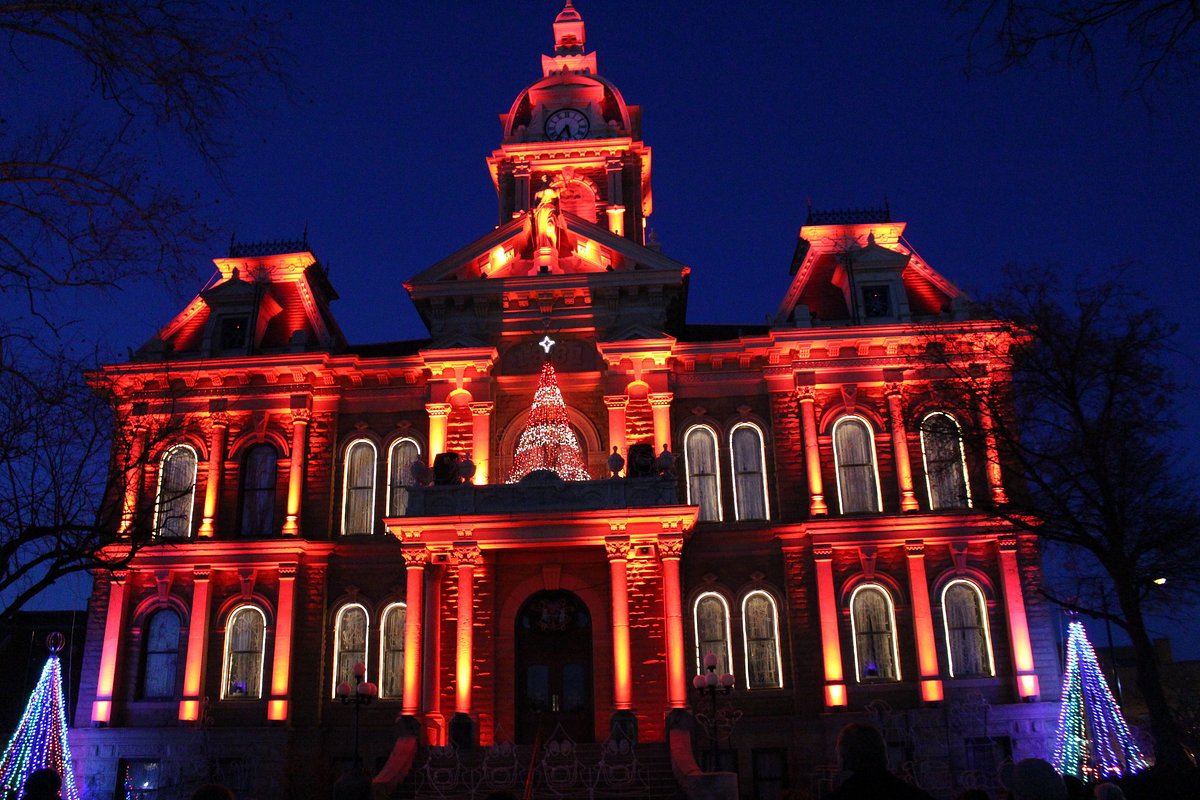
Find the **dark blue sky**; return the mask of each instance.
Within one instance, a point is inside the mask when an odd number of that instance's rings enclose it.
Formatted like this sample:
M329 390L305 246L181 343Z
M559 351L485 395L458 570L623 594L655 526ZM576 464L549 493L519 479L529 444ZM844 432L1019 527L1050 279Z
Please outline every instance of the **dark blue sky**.
M1153 111L1122 93L1130 72L1119 49L1102 50L1097 83L1060 65L964 76L968 19L951 16L943 3L798 4L611 0L579 0L590 49L598 52L600 71L643 109L643 138L653 149L654 227L667 255L692 266L690 322L757 322L774 311L788 282L788 265L809 198L819 210L891 203L893 218L909 222L906 238L929 263L968 292L987 292L1007 262L1034 263L1069 273L1133 260L1136 280L1181 326L1179 365L1188 384L1200 358L1196 310L1200 289L1191 243L1200 185L1200 96L1185 86L1158 93ZM552 50L551 26L559 1L287 5L293 102L264 92L227 131L236 149L224 189L168 135L157 137L157 164L199 194L217 227L244 240L296 238L304 228L341 296L333 311L354 342L417 338L425 333L400 283L488 230L496 223L496 202L483 159L500 142L499 120L522 88L540 77L540 55ZM200 261L169 290L137 285L103 300L104 316L81 313L114 353L142 343L211 277L212 263ZM1185 441L1200 442L1199 403L1185 407ZM222 255L228 239L214 243L213 256ZM24 94L29 107L50 101Z

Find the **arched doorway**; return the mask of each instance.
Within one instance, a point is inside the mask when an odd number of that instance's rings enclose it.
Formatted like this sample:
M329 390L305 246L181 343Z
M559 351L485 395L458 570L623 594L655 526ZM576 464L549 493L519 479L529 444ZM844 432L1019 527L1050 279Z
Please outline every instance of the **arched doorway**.
M540 726L544 736L549 736L558 724L576 741L591 741L594 737L593 683L592 668L592 620L588 608L578 596L566 590L548 590L535 593L523 604L516 618L516 713L518 742L533 742Z

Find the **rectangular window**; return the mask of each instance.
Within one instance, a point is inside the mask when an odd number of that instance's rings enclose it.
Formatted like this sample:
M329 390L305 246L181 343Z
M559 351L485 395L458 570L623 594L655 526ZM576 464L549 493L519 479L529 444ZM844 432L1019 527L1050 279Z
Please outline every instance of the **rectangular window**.
M225 317L220 320L218 333L219 335L218 352L245 352L249 318L242 316L235 317Z
M157 800L161 795L159 791L163 784L159 760L141 759L121 759L118 764L118 778L114 793L114 800Z
M753 797L757 800L778 800L784 797L784 789L787 785L786 750L772 748L768 749L752 749L753 777Z
M892 317L890 298L890 287L885 285L862 286L862 299L864 316L868 318L875 317Z

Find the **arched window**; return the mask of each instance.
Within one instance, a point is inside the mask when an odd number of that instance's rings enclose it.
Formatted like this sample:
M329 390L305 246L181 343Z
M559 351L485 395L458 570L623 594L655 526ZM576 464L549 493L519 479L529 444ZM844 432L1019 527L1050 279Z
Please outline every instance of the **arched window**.
M699 521L721 521L722 513L719 486L718 440L716 434L710 427L703 425L695 425L687 431L684 438L685 466L687 477L688 504L700 506Z
M894 609L890 595L883 587L873 584L867 584L856 588L851 597L851 618L857 675L858 681L899 680L900 676L896 638Z
M709 654L716 654L718 661L716 670L718 675L730 672L729 621L729 610L725 599L717 593L711 592L702 595L696 600L694 608L694 620L696 635L698 672L705 675L704 658Z
M266 620L262 611L255 606L245 605L234 610L229 616L226 630L225 643L224 674L222 684L222 699L259 699L262 695L262 681L265 652L265 640Z
M962 579L949 582L942 592L942 605L951 677L970 677L991 676L995 674L992 653L986 603L980 589L974 582Z
M259 537L268 536L274 533L274 520L276 496L276 476L277 456L275 448L268 444L258 444L248 450L243 461L242 482L242 518L241 531L243 535Z
M176 682L181 625L179 616L172 610L163 608L153 613L145 624L143 670L140 696L144 699L167 699L176 697Z
M774 598L765 591L755 591L745 596L742 606L742 615L746 662L746 678L748 689L782 688L780 653L778 643L778 615Z
M197 456L195 450L186 445L174 445L161 458L156 499L154 531L156 536L167 538L185 538L191 535L191 521L194 501L197 467Z
M881 511L881 502L873 436L870 426L860 417L849 416L840 419L834 424L833 433L835 464L837 474L840 507L843 514Z
M759 428L751 423L740 423L733 428L730 437L730 446L734 477L735 516L739 520L764 520L769 518L763 437Z
M406 603L393 603L385 609L382 616L380 658L380 697L385 698L403 698L406 608Z
M354 665L361 662L365 665L367 661L368 617L365 607L358 604L349 604L342 607L336 615L334 640L335 644L333 685L331 689L332 696L336 696L336 688L339 683L346 682L355 687ZM365 674L361 680L369 680Z
M925 417L921 425L921 443L931 510L950 508L969 508L972 504L964 457L961 430L957 421L951 416L943 412L932 412Z
M370 440L360 439L350 444L346 452L343 493L343 535L373 534L374 522L374 506L376 471L376 447Z
M420 447L414 439L405 437L398 440L391 445L388 454L388 476L387 516L392 517L404 516L408 505L408 488L415 483L411 467L420 455Z

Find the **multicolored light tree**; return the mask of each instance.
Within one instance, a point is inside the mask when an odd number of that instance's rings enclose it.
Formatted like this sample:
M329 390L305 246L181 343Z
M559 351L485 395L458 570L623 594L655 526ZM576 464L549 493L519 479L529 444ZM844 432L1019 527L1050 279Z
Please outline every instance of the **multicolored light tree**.
M1066 666L1053 764L1059 773L1090 781L1132 773L1145 769L1148 764L1133 739L1127 724L1098 665L1095 653L1082 623L1076 618L1071 618L1068 627Z
M58 654L64 643L63 634L53 633L46 641L51 652L15 732L9 742L0 765L0 792L19 794L28 775L37 770L47 767L55 769L63 779L61 795L64 800L79 800L79 794L75 784L68 735L66 708L62 686L61 664Z
M515 483L534 470L551 470L564 480L578 481L592 478L586 469L579 444L568 423L568 417L553 365L548 358L544 363L526 426L519 439L513 465L507 478L507 483Z

